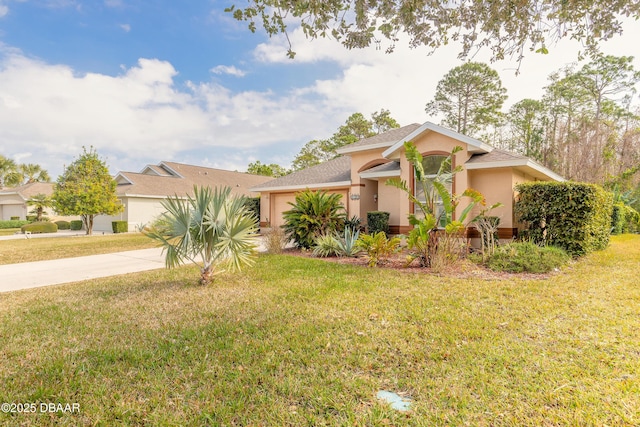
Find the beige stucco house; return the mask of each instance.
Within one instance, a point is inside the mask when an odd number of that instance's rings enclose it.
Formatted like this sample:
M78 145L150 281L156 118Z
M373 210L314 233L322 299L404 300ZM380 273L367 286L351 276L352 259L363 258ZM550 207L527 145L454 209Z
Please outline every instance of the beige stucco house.
M28 205L28 201L35 196L39 194L43 194L50 197L53 193L54 184L48 183L35 182L15 187L5 188L0 191L0 220L9 220L16 217L20 220L25 220L29 212L33 210L33 207ZM48 209L44 212L44 216L51 218L56 214L51 209Z
M438 162L449 155L455 146L463 147L453 158L453 166L462 165L463 171L455 175L452 187L453 193L460 194L467 188L472 188L484 194L488 206L499 202L504 205L490 213L501 218L499 229L500 238L511 238L518 232L513 212L515 184L529 181L546 180L563 181L562 177L526 157L495 148L481 141L455 132L427 121L423 124L412 124L365 139L339 149L339 157L321 164L253 187L253 191L261 193L261 226L279 226L283 224L282 213L290 208L289 202L293 202L297 192L307 189L320 190L341 194L349 217L356 215L365 223L368 211L385 211L390 213L390 232L395 233L406 233L411 229L407 214L413 213L414 207L405 194L396 188L384 184L390 178L399 178L414 186L413 170L405 158L404 145L405 141L412 141L427 161ZM459 208L465 208L464 201Z
M128 172L119 172L115 177L117 184L117 197L125 208L120 214L112 216L101 215L96 217L94 224L94 231L112 231L112 222L116 220L123 220L128 222L129 231L134 231L139 227L153 222L164 210L161 204L167 197L176 195L182 197L192 194L194 186L230 186L233 194L257 197L259 193L251 190L250 188L264 183L272 178L258 175L190 165L173 162L164 161L156 165L146 165L140 173Z

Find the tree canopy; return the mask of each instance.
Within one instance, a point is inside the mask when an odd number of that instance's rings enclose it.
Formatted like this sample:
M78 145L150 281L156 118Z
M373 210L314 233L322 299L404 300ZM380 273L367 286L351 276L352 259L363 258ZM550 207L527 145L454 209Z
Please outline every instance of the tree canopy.
M247 170L248 173L258 175L274 177L278 177L283 176L289 173L285 168L279 165L274 163L268 164L263 164L258 160L255 162L249 163Z
M451 70L438 83L434 99L427 104L425 110L429 114L443 113L444 117L442 121L443 125L465 135L477 137L479 132L484 131L487 126L498 124L501 118L501 108L507 97L506 90L502 85L498 73L484 63L468 62Z
M438 0L416 0L412 1L384 0L369 2L348 0L312 1L293 0L286 2L275 0L248 0L248 5L239 7L234 5L226 9L238 20L248 22L249 31L256 32L258 23L262 25L269 36L284 34L288 37L289 25L299 25L309 39L332 37L349 49L367 47L386 39L386 51L392 52L402 33L407 34L410 47L425 46L433 51L456 40L461 43L460 57L466 57L482 47L490 50L494 61L515 55L520 61L527 50L546 54L550 46L563 38L575 39L591 50L596 50L598 42L606 40L622 32L622 22L625 17L639 18L640 14L640 2L633 0L608 1L602 0L576 1L546 0L525 0L516 2L461 0L450 2ZM292 58L296 55L289 42L288 56Z
M295 158L292 165L293 170L300 170L320 163L335 157L337 149L365 138L367 138L394 128L400 127L396 120L391 117L389 110L383 109L372 114L370 121L361 113L355 113L348 117L344 124L340 126L331 138L323 140L314 140L310 141L303 147Z
M64 172L57 180L52 197L56 211L62 215L80 215L85 226L87 235L92 233L94 218L98 215L113 215L121 212L123 208L116 195L116 183L109 173L105 162L101 160L93 147L89 151L83 146L83 152L72 164L65 168Z

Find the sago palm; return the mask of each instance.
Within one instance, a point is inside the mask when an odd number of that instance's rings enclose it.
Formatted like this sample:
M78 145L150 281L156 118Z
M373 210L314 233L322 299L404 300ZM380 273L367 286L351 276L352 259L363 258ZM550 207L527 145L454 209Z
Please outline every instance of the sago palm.
M166 199L162 204L166 211L151 229L144 232L147 236L160 242L164 248L166 264L168 268L173 268L190 261L199 266L201 271L200 284L210 284L215 275L227 270L237 271L246 266L252 265L257 251L257 218L246 209L243 198L232 196L230 187L212 189L208 187L194 187L194 195L182 200L176 196Z

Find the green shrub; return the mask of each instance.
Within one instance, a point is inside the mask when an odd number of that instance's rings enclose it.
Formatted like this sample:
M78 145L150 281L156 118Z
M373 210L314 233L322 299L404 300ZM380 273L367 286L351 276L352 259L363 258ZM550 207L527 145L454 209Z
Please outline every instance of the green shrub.
M57 221L54 223L58 226L58 230L69 230L70 228L70 222L61 220Z
M120 220L118 221L112 221L112 230L114 234L120 233L124 233L128 232L128 223L129 222Z
M29 223L29 221L23 220L2 220L4 221L0 221L0 229L4 229L19 228L23 226L24 225Z
M284 229L288 237L295 242L296 246L309 249L313 246L317 237L325 234L342 231L346 218L346 214L343 206L340 200L342 196L339 194L331 194L324 191L314 191L306 190L297 194L295 199L295 203L289 203L293 208L283 213L283 217L285 221Z
M319 257L327 257L334 256L338 254L339 246L339 242L337 237L333 234L325 234L318 236L315 240L315 245L313 249L313 255Z
M372 267L376 266L398 251L400 246L400 239L396 237L389 239L383 231L380 231L374 235L366 234L360 236L358 242L358 246L367 253L368 260L368 265Z
M570 256L562 249L550 246L545 247L541 247L531 242L514 242L497 248L493 254L487 259L487 266L495 271L501 271L517 273L527 272L530 273L546 273L563 266L570 260Z
M251 212L251 214L255 216L255 218L260 218L260 197L246 197L244 200L244 204L245 208Z
M368 234L374 235L381 231L388 235L389 233L389 221L390 213L381 211L372 211L367 213L367 224Z
M26 219L28 222L32 222L36 221L37 217L36 215L26 215Z
M21 220L20 219L20 217L18 216L12 216L11 215L10 220L15 221Z
M21 228L22 233L30 232L31 234L50 233L54 233L58 231L58 226L54 223L50 222L40 221L41 222L36 222L24 225Z
M519 195L514 208L518 220L523 222L526 227L523 236L542 246L550 245L560 247L573 256L580 256L596 250L601 250L607 247L610 239L612 211L612 195L597 185L571 182L531 182L517 185L515 188Z
M70 221L70 230L77 231L82 229L83 225L83 224L82 220L74 220Z
M637 231L639 223L640 214L633 208L621 202L614 203L612 212L611 225L612 234L622 234Z

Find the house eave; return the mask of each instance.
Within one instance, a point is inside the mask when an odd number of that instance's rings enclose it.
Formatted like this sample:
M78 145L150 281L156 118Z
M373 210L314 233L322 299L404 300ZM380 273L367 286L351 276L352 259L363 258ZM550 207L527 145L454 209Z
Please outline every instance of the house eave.
M413 132L402 139L398 141L382 153L383 157L391 159L399 158L399 150L403 148L405 142L411 141L426 131L432 131L444 135L461 142L467 145L467 151L473 154L488 153L492 151L493 147L481 141L445 128L437 125L428 121Z
M515 160L505 161L469 163L465 164L465 169L470 170L477 170L499 168L508 168L508 167L525 170L533 176L538 178L551 179L560 182L567 181L563 177L548 169L534 162L530 159L517 159Z
M367 179L385 178L396 177L401 177L401 173L399 169L394 171L374 172L362 172L359 174L360 178Z
M343 155L357 152L368 151L391 147L394 143L392 142L383 142L379 143L353 147L348 145L337 149L336 153Z
M351 185L351 181L339 181L337 182L319 183L300 185L281 186L275 187L254 187L249 190L255 192L277 192L297 190L314 189L330 188L341 187L348 187Z

